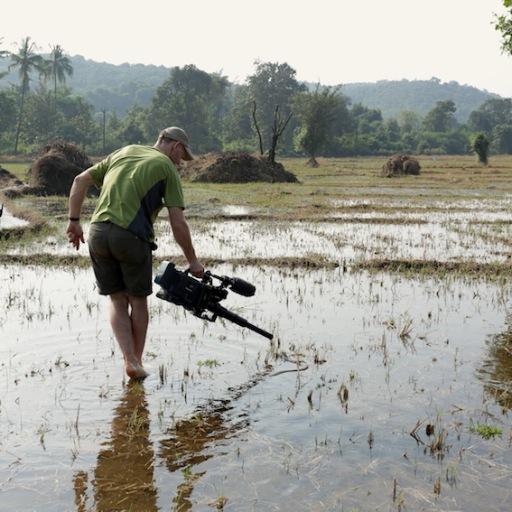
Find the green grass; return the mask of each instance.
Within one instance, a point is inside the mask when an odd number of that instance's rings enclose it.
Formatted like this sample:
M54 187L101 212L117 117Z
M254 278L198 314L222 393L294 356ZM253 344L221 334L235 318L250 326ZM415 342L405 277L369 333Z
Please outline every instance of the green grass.
M215 367L221 366L220 365L217 360L213 359L207 359L205 360L199 360L196 364L200 367L205 366L211 369Z
M470 430L471 432L476 433L486 440L488 440L497 436L501 436L503 432L503 429L497 426L478 423L476 425L471 423Z
M352 270L367 270L371 272L384 272L399 273L412 277L437 275L436 276L459 275L492 278L506 277L509 278L512 276L512 265L509 263L482 263L471 261L460 261L448 262L432 260L411 260L369 259L354 263L351 267Z
M301 183L277 183L211 184L183 182L187 204L240 205L265 209L297 212L299 208L306 216L315 214L318 209L332 208L332 199L345 200L349 199L382 201L396 199L411 200L427 204L431 198L437 201L473 199L475 191L482 197L494 197L512 192L512 156L492 156L488 167L479 166L473 156L446 156L434 158L427 156L418 157L422 170L420 175L396 178L381 178L379 173L386 157L340 158L319 158L320 167L312 169L305 165L306 158L285 158L280 160L286 169L295 173ZM30 161L11 160L6 158L0 164L22 180L26 178L26 171L30 165Z
M17 161L13 162L9 161L0 161L0 166L7 170L16 176L19 180L25 181L26 179L27 172L31 165L33 161Z
M289 183L209 184L184 182L185 196L188 204L207 204L214 201L219 205L238 205L296 212L299 208L304 214L313 215L318 209L331 208L333 199L371 201L402 200L405 206L416 207L411 202L429 205L430 201L463 201L475 199L475 193L481 198L503 197L505 193L512 193L512 156L493 156L488 167L479 166L473 156L447 156L434 158L427 156L418 157L422 168L421 175L396 178L380 178L380 170L387 158L381 157L319 159L320 167L316 169L307 168L304 158L287 158L280 160L286 169L295 173L301 183Z
M186 203L190 208L185 212L195 233L199 233L204 220L223 222L222 206L230 205L248 207L249 220L266 224L271 231L275 221L286 222L302 221L307 230L307 223L315 222L373 224L411 225L428 223L432 212L477 212L475 201L485 201L480 210L482 215L470 220L477 223L467 227L455 223L449 227L456 234L469 232L477 240L512 245L508 220L485 220L485 214L494 211L507 212L512 191L512 156L492 156L488 167L481 167L472 156L418 157L422 170L420 175L395 178L381 178L380 173L385 157L318 159L321 166L315 169L307 167L305 158L286 158L280 160L287 169L295 173L300 183L256 183L228 184L183 182ZM2 263L83 266L89 261L86 257L64 257L36 254L25 258L8 254L14 245L29 248L32 243L43 240L49 236L64 236L67 213L67 198L25 196L5 203L13 214L22 217L30 212L41 219L27 219L33 224L38 220L41 226L37 229L17 229L6 231L0 252ZM465 261L444 262L422 260L382 259L376 253L363 261L356 261L348 265L353 270L396 272L413 276L433 274L437 276L460 275L490 278L509 278L512 274L512 265L507 261L492 263ZM261 258L223 259L225 263L317 268L334 268L337 255L330 259L308 254L298 258ZM4 157L4 167L23 175L28 163ZM81 215L86 221L96 205L96 198L86 198ZM204 255L204 259L211 264L220 263L221 259ZM480 225L482 220L491 224L484 230ZM345 215L345 218L331 218L332 214ZM391 241L382 239L383 244L393 243L390 236ZM163 211L161 223L166 216Z

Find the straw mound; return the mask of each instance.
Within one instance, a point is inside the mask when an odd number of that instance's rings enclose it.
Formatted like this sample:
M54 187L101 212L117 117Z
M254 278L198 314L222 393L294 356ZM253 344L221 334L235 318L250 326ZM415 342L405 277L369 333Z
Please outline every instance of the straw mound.
M266 158L252 155L245 153L210 153L197 158L180 171L183 178L193 182L228 183L269 182L297 182L298 180L294 174L285 170L281 163L277 163L271 164Z
M420 173L421 167L418 161L414 158L407 155L394 155L383 165L382 169L381 176L386 177L390 177L408 175L419 175Z
M13 174L6 169L0 166L0 188L23 185L22 184L22 182Z
M84 170L92 166L92 162L78 147L73 144L60 141L56 141L45 146L41 152L40 156L32 165L29 174L29 179L30 193L34 193L38 195L68 195L75 176L79 174Z

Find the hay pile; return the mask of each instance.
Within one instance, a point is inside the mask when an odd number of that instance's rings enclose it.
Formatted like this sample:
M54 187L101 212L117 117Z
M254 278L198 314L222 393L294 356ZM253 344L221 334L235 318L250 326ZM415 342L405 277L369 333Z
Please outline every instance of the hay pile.
M314 168L318 168L319 166L319 164L315 157L310 157L306 163L306 166L309 167Z
M0 166L0 188L2 188L14 186L18 186L22 185L22 182L13 174L6 169Z
M75 176L79 174L84 170L92 166L91 160L76 145L61 141L55 141L45 146L42 150L38 159L33 163L29 172L29 185L34 193L41 195L68 195Z
M271 164L267 158L256 156L246 153L233 153L212 153L201 156L188 163L186 167L180 170L180 173L184 179L195 182L226 183L269 182L273 183L278 182L299 182L293 173L285 170L281 163L277 163Z
M421 167L417 159L414 158L407 155L394 155L389 158L387 162L383 165L381 175L383 177L392 177L408 175L419 175L420 173Z

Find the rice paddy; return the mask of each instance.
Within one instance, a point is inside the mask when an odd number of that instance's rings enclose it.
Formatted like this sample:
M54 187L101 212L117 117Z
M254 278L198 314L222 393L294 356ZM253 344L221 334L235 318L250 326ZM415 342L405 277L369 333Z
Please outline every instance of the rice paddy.
M285 167L296 172L302 184L184 185L191 228L198 254L217 274L238 276L255 284L257 292L251 299L231 293L223 305L275 335L272 342L228 322L205 323L153 295L145 363L151 374L142 384L124 380L121 356L109 328L106 299L97 295L85 248L78 253L68 248L63 234L66 215L65 199L27 197L5 203L16 219L28 209L45 221L37 231L21 224L16 236L0 238L0 434L0 509L16 511L144 511L231 510L235 511L510 510L512 466L512 318L510 313L512 166L511 157L494 157L489 168L476 167L470 158L424 158L422 176L394 179L378 178L379 159L320 160L319 170L307 169L300 160L285 160ZM170 259L184 265L163 216L158 220L156 262ZM17 227L6 224L1 217L0 232ZM95 200L89 199L85 211L89 215Z

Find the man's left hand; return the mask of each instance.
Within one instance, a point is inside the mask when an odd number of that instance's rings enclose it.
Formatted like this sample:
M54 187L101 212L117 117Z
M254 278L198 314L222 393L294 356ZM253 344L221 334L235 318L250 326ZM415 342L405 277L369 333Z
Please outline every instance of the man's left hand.
M189 270L192 275L198 278L202 278L204 274L204 268L202 264L196 259L196 260L190 263Z

